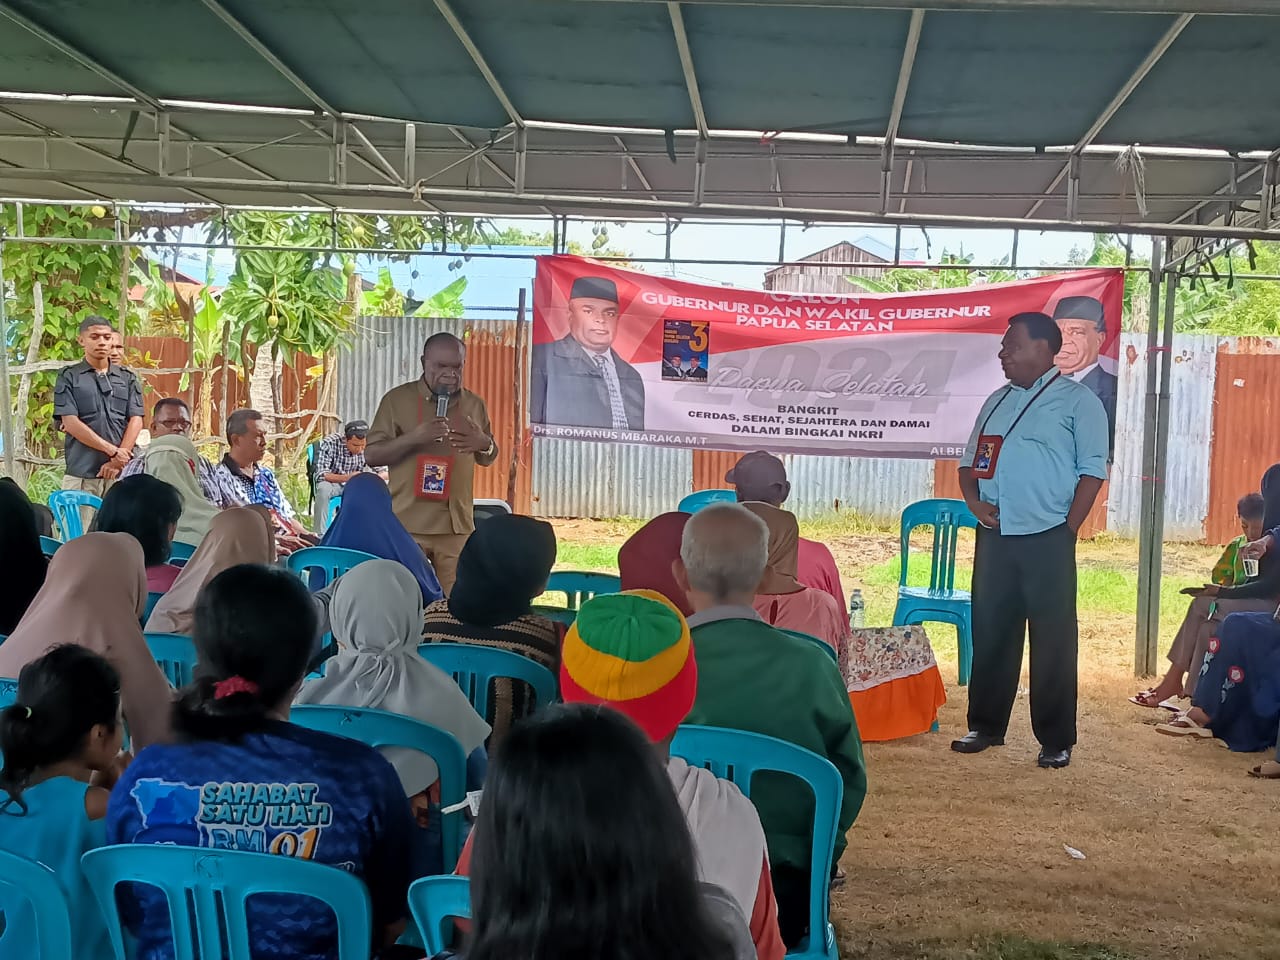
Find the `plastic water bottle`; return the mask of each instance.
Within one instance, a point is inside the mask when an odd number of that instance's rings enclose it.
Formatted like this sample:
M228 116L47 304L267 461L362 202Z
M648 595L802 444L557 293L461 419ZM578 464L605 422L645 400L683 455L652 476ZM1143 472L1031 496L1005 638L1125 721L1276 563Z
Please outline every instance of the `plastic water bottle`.
M849 608L849 625L851 629L859 629L864 627L865 623L865 605L861 589L854 589L851 594Z

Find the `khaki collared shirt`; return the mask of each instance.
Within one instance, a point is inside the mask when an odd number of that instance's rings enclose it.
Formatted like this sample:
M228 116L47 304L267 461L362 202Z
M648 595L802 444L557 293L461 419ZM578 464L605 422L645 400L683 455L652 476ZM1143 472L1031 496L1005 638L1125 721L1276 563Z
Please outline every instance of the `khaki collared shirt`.
M497 457L496 441L489 455L456 452L446 441L440 445L439 455L455 457L447 502L415 498L413 490L416 477L418 454L414 454L389 468L389 484L395 514L411 535L420 536L451 534L469 534L474 530L473 503L474 468L476 464L488 467ZM435 417L435 399L420 379L392 388L381 400L367 436L370 444L392 440L410 431L419 423ZM462 423L468 416L492 437L490 420L483 399L464 389L450 398L447 415L451 423Z

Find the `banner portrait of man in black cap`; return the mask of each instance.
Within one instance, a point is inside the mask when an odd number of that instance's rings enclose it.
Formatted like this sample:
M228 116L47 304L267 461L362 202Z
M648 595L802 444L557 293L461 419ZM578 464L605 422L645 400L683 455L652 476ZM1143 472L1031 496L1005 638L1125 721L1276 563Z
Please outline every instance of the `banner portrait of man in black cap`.
M644 427L645 390L640 374L612 349L618 328L620 310L616 285L611 279L586 276L574 280L568 305L569 333L556 342L536 344L532 351L530 420L537 423L642 431Z
M1098 364L1100 353L1107 330L1103 305L1098 299L1087 296L1068 296L1059 301L1052 313L1062 335L1062 348L1055 357L1055 364L1064 376L1084 384L1100 399L1107 414L1112 450L1114 446L1118 377Z

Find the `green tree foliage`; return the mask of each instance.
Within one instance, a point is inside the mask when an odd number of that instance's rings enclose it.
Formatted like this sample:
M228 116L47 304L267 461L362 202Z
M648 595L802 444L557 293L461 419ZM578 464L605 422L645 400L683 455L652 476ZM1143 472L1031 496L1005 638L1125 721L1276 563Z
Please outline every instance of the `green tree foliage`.
M1002 259L996 269L981 270L965 269L973 264L974 256L963 251L963 247L956 253L944 250L938 264L925 269L909 268L891 268L879 277L852 275L845 277L850 283L870 293L906 293L1012 281L1020 278L1016 271L1006 268L1007 258Z

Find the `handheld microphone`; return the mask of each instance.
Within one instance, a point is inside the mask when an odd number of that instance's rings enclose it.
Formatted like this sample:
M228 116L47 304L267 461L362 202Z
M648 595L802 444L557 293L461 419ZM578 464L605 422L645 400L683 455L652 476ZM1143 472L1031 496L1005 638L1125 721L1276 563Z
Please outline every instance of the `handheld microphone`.
M438 393L436 396L436 418L445 418L447 415L447 410L449 399L448 395L444 393Z

